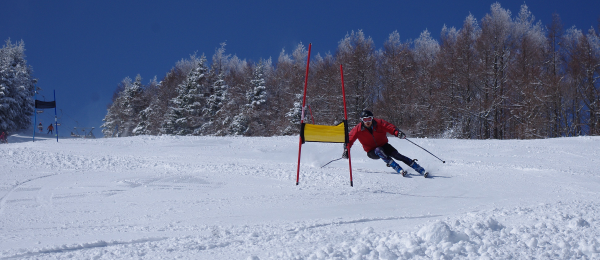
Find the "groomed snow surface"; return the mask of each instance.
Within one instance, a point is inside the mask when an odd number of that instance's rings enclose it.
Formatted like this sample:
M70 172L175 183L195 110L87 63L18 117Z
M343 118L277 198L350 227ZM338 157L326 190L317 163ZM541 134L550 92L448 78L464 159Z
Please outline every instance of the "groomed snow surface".
M0 145L0 259L360 259L600 259L600 137L563 138L540 140L468 140L410 139L445 160L445 164L405 140L391 139L391 144L408 157L414 158L432 174L426 180L411 169L406 178L396 174L381 161L369 159L358 143L351 151L354 187L349 186L348 160L339 160L321 169L324 163L341 156L342 144L308 143L302 146L300 185L296 186L298 137L271 137L267 138L147 136L104 139L46 139L33 142L26 136L13 135L8 139L12 143Z

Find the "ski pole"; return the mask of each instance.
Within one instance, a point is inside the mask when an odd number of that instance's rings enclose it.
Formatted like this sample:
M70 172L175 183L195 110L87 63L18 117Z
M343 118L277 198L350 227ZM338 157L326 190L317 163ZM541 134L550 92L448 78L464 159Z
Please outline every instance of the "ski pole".
M424 148L420 146L406 138L403 138L406 140L420 148L424 150L436 158L444 163L445 163L445 161L436 156Z
M321 167L322 168L333 162L344 158L343 157L336 159L332 160L326 164Z

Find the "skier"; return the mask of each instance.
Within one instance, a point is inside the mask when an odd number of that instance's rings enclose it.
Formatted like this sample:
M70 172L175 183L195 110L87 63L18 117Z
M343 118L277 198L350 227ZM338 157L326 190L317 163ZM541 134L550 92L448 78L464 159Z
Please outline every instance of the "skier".
M43 133L43 126L41 122L38 124L38 129L40 133Z
M49 133L52 134L53 132L53 128L54 128L52 124L50 124L47 128L48 131L47 134Z
M389 167L393 167L397 172L405 176L406 172L396 163L391 158L401 161L426 177L428 174L421 166L416 163L417 159L413 160L399 153L393 146L388 143L388 139L385 133L389 133L402 139L406 138L406 135L392 124L382 119L375 119L372 112L365 110L361 114L361 122L353 128L349 134L349 141L348 145L344 147L343 158L348 159L348 153L354 142L358 139L367 153L368 157L376 160L381 158Z

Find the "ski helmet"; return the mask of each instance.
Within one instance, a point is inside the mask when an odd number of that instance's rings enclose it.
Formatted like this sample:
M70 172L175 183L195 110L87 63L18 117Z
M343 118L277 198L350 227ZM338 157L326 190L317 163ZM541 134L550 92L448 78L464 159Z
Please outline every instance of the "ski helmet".
M369 117L373 117L373 113L372 112L368 110L364 110L364 112L363 110L360 117L362 118Z

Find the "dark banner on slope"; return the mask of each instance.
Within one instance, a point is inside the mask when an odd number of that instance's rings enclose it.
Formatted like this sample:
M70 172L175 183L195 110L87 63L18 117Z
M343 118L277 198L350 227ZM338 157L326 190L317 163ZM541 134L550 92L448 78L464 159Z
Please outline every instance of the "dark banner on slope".
M35 108L44 109L55 108L56 106L56 101L51 101L47 102L45 101L35 100Z

